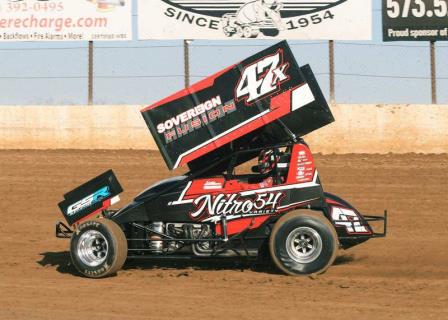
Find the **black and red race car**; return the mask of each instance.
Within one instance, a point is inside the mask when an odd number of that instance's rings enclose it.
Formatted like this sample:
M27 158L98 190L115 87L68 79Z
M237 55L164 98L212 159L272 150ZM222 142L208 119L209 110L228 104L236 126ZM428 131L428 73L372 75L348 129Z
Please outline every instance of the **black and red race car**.
M196 258L257 257L268 251L276 266L287 274L298 275L324 272L334 261L339 248L346 249L375 237L382 237L386 235L387 213L382 216L365 216L344 200L324 192L310 149L301 137L334 121L332 114L309 66L299 67L286 42L281 42L194 85L142 110L143 116L170 170L185 164L190 168L184 175L160 181L137 195L133 201L119 210L107 209L117 201L122 189L112 170L108 171L66 194L59 206L70 227L59 221L56 226L56 236L71 239L70 251L73 264L82 275L95 278L111 275L121 268L128 257L158 258ZM384 225L381 233L374 232L369 221L380 221Z

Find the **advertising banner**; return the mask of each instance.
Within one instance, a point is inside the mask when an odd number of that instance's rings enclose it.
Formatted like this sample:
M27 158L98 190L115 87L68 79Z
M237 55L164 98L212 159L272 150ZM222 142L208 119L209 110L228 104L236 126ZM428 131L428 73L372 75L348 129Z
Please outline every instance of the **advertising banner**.
M234 39L251 38L276 39L341 40L370 40L372 35L372 7L371 0L333 0L321 1L299 0L150 0L138 0L138 30L140 39Z
M132 40L132 0L5 0L0 0L0 41L75 41Z
M383 41L448 41L448 0L383 0Z
M315 78L308 66L299 67L287 43L283 41L217 73L177 93L142 110L143 116L169 168L173 169L184 164L189 164L191 169L191 162L205 157L206 161L195 162L200 167L212 163L229 154L227 148L231 142L236 149L240 145L261 147L271 139L275 144L291 140L291 135L301 136L330 123L334 120Z

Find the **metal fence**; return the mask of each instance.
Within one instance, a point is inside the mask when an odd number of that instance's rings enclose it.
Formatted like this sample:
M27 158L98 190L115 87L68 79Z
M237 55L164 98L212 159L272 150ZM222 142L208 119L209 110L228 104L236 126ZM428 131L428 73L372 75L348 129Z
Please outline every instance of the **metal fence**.
M241 41L192 41L187 44L183 41L140 41L84 43L80 42L41 43L0 43L0 105L64 105L69 104L82 105L89 104L148 104L184 87L186 82L194 82L244 58L274 43L270 41ZM385 43L381 41L381 16L380 1L375 1L373 41L363 42L337 41L333 43L326 41L289 41L298 63L311 65L327 98L338 103L358 103L373 104L380 103L425 104L433 102L448 105L448 43L434 43L432 52L430 42L405 42Z

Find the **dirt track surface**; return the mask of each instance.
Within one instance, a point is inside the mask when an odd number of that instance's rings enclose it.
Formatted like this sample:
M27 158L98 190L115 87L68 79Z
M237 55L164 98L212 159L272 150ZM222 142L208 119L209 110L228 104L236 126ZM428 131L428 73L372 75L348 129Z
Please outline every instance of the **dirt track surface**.
M315 156L325 189L346 199L363 212L380 213L387 207L390 213L389 236L384 239L376 239L347 251L341 251L335 263L328 272L316 278L283 276L269 266L252 266L242 263L172 263L155 264L141 261L128 263L116 277L95 280L79 277L69 262L68 241L54 238L54 222L62 218L56 206L64 193L109 168L114 169L125 190L119 204L123 205L148 185L169 175L162 159L155 153L132 151L0 151L0 258L0 319L11 319L221 319L448 319L448 155L373 155Z

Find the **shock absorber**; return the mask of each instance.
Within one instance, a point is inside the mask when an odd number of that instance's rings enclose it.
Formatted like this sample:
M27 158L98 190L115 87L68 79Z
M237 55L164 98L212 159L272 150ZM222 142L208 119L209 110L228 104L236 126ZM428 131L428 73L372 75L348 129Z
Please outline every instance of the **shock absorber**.
M163 235L164 230L164 226L163 222L154 222L150 225L150 229L151 229L157 233L153 233L150 236L150 249L152 249L154 253L162 253L163 251L163 241L161 241L161 237L158 233L159 233Z
M227 219L225 215L222 215L221 217L222 231L223 239L226 243L228 241L227 224Z

